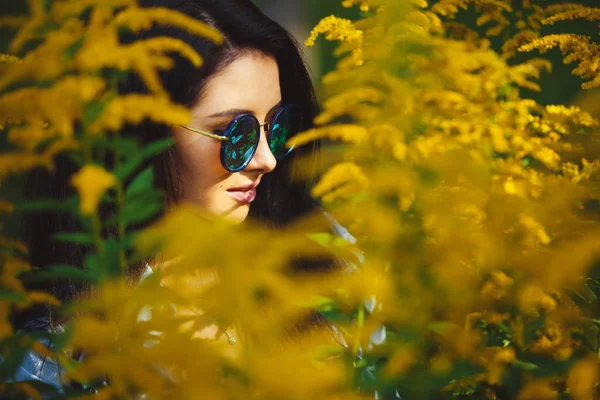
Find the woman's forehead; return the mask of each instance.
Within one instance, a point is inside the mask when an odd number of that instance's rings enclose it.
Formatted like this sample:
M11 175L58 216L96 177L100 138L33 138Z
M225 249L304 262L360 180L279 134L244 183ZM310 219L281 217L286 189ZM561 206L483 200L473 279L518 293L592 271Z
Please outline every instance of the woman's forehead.
M229 64L219 72L209 79L205 87L201 98L193 110L195 115L205 117L222 112L226 110L235 109L247 110L259 117L267 114L273 106L281 101L281 93L279 79L279 68L274 58L255 51L248 51Z

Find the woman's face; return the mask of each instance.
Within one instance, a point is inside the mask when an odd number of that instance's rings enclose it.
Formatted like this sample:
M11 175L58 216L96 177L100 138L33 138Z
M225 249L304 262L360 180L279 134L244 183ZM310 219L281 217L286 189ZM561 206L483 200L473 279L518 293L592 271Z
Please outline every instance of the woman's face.
M208 213L223 217L234 222L241 222L247 217L250 205L256 194L256 189L264 174L271 172L276 166L276 160L269 148L263 127L257 150L247 167L240 172L232 173L223 168L220 161L220 141L178 127L174 132L175 145L179 154L182 167L183 191L183 201L194 203ZM262 125L275 109L281 105L281 95L278 66L274 58L255 51L248 51L213 76L209 78L201 97L192 109L192 118L189 126L206 132L223 131L231 120L241 114L252 113Z

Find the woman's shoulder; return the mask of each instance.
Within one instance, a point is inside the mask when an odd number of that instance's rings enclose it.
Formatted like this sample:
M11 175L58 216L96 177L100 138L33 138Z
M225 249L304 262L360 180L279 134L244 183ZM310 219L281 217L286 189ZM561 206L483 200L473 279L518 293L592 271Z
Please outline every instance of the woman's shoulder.
M24 355L13 376L14 382L31 381L39 381L53 386L62 391L63 385L61 379L64 370L58 362L47 355L38 353L33 350L29 350ZM36 334L37 340L46 347L52 349L53 345L52 340L53 334L65 333L62 325L50 324L48 316L38 316L28 321L19 332L45 332L49 334L42 337Z
M357 239L330 213L322 208L321 212L328 221L331 229L331 233L343 239L351 245L357 245ZM363 263L365 258L363 252L356 246L352 246L351 256L340 260L338 260L347 272L353 272L357 270L359 265Z
M39 381L54 386L58 389L62 389L61 376L61 368L58 363L46 356L40 355L33 351L29 351L18 366L14 376L14 381L18 382L32 380Z
M326 210L322 209L321 211L325 217L329 222L333 233L338 236L342 238L350 243L355 244L357 239L349 232L347 228L340 224L334 216Z
M15 382L32 381L38 381L55 387L61 392L63 388L61 377L64 371L57 361L45 355L40 354L32 350L30 350L25 353L14 374L10 380ZM50 339L44 337L36 339L47 348L52 348L52 343Z

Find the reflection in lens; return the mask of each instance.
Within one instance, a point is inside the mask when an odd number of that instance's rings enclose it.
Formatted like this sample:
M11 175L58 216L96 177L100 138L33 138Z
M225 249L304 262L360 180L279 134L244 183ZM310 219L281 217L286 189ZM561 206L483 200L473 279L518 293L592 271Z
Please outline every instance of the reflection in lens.
M258 132L259 127L255 119L250 116L242 116L231 123L225 134L229 137L228 141L224 142L223 149L223 161L227 169L236 171L242 169L249 161L252 157L256 148L259 139Z
M289 105L283 107L275 116L271 122L271 126L269 138L269 146L275 157L279 159L284 157L292 150L286 147L286 142L300 131L302 126L302 116L299 107L293 105Z

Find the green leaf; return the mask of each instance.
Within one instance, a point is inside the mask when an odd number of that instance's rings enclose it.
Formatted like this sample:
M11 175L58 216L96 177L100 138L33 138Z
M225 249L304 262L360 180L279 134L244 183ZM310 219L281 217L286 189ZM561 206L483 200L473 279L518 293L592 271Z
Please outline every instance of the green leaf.
M138 201L126 203L122 210L115 216L110 218L105 222L108 224L122 223L126 225L129 225L142 223L157 215L164 207L162 199L162 194L155 190L154 193Z
M73 326L68 324L64 328L64 332L54 334L52 342L53 344L53 350L57 352L62 350L68 344L73 332Z
M327 233L310 233L312 234L307 234L307 237L317 243L323 246L326 246L331 242L332 238L331 240L332 235Z
M102 265L102 261L100 255L96 253L90 253L85 256L84 261L84 267L94 275L98 276L102 276L103 272L101 267Z
M530 343L538 338L540 329L544 326L545 322L545 316L541 315L534 319L529 321L525 325L523 332L523 339L525 343Z
M600 329L600 319L590 319L592 323L594 323L595 326Z
M114 170L114 173L117 178L123 182L125 180L148 159L153 157L170 147L173 142L171 138L166 138L149 144L142 149L141 149L139 153L124 164L118 168Z
M513 332L513 331L510 327L505 324L501 322L500 323L496 323L495 326L502 332L506 334L512 334Z
M6 289L0 288L0 301L6 301L19 302L25 300L25 295L22 293L14 292Z
M82 36L79 38L69 46L67 47L63 53L63 54L67 60L68 61L72 60L77 52L78 52L84 42L84 37Z
M67 212L71 212L79 207L79 201L77 196L71 196L68 198L63 200L49 199L29 201L24 202L17 204L15 208L15 212L31 212L44 211Z
M106 95L99 99L91 102L84 105L82 118L84 126L87 126L95 121L99 117L101 116L108 104L112 102L116 97L113 93L108 95Z
M115 239L104 240L104 252L103 256L104 266L105 271L111 276L120 276L122 272L120 266L120 259L121 243Z
M345 353L346 351L344 347L337 345L327 344L316 347L311 353L311 356L316 359L320 360L327 359L328 357L341 355Z
M98 280L98 276L92 272L69 265L53 265L46 268L34 271L23 278L25 279L23 280L30 281L57 280L66 279L89 282L95 282Z
M323 233L313 233L307 234L307 237L323 247L344 247L350 245L348 241L337 235L333 235L329 233Z
M125 194L125 201L126 201L146 191L153 189L154 183L154 172L152 167L148 167L134 178L133 180L127 188Z
M110 150L123 157L127 159L138 154L140 151L140 147L137 140L135 138L127 137L111 137L101 136L95 143L98 148L102 149L106 149Z
M82 232L60 232L53 235L52 236L53 239L61 242L67 242L85 246L92 245L94 244L94 237L90 233Z
M326 306L326 305L330 305L334 301L332 299L324 296L315 296L310 299L305 301L300 302L299 304L301 307L312 308L318 308Z
M456 324L452 322L446 321L441 321L437 322L433 322L427 325L428 329L439 334L444 334L448 333L453 330L457 329L459 326Z
M521 369L530 372L539 369L539 366L535 364L521 360L517 359L511 364L513 367Z
M121 243L114 239L108 239L103 241L103 253L93 253L87 254L84 260L84 264L87 270L95 277L100 280L107 276L119 276L123 272L120 268L120 257Z

